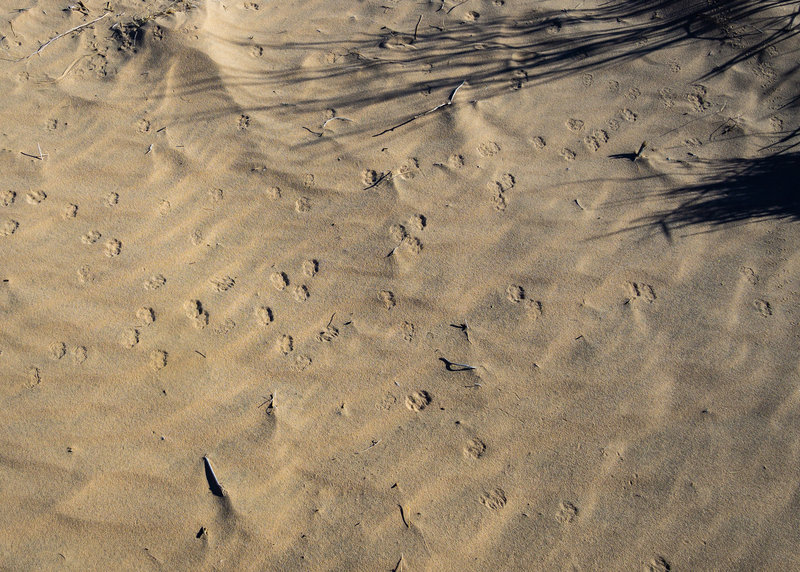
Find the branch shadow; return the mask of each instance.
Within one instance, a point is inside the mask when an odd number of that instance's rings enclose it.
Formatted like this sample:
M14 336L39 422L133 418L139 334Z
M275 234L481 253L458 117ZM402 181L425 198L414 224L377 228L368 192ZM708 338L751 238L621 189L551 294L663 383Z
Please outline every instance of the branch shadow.
M800 151L780 152L757 158L737 158L718 161L702 160L697 161L708 172L699 183L662 192L657 197L672 202L679 202L678 206L660 211L635 221L628 230L647 228L658 228L670 239L674 231L691 227L713 230L726 226L768 220L795 222L800 221L800 194L796 181L800 168Z
M528 89L563 77L595 71L611 65L641 58L689 41L698 43L709 42L728 45L735 54L697 80L717 75L747 59L795 36L800 0L712 0L708 2L676 2L669 0L647 0L634 3L615 0L590 8L561 11L533 11L520 18L499 18L468 22L449 20L437 26L432 4L424 14L425 18L413 35L382 27L377 33L307 42L264 42L262 47L274 54L286 53L286 61L301 56L330 54L331 61L276 70L231 69L231 87L314 86L310 94L292 101L289 108L301 112L331 108L362 109L371 105L397 101L411 95L441 93L441 104L453 88L466 80L470 97L483 100L516 90ZM184 96L212 88L209 79L200 77L180 87ZM285 101L256 106L250 111L288 110ZM400 112L389 118L384 111L379 119L399 123L411 117ZM350 135L376 129L374 124L348 127ZM232 43L229 39L219 36L217 42Z

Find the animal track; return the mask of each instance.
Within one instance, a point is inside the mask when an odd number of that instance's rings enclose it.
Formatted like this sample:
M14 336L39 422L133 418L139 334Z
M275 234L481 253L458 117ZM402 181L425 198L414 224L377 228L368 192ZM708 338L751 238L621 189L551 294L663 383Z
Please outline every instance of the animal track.
M159 274L155 274L148 278L144 283L144 288L147 290L155 290L160 288L165 285L166 279L163 275Z
M418 238L414 237L407 236L402 242L400 246L401 252L405 252L414 255L418 255L421 251L423 247L422 243Z
M141 133L145 133L149 131L151 126L151 122L145 119L140 119L137 124L138 131Z
M119 240L115 239L111 239L106 242L105 247L105 252L106 256L111 257L115 257L119 255L121 251L122 244Z
M295 204L295 210L299 213L305 213L311 211L311 203L309 197L300 197Z
M501 149L497 143L493 141L487 141L478 146L478 150L479 154L483 157L490 157L496 155Z
M462 155L458 154L452 154L448 159L448 165L453 169L461 169L464 165L464 159Z
M406 407L412 411L419 412L425 409L429 405L432 400L431 394L424 390L419 390L407 396L405 402Z
M0 225L0 233L4 236L9 236L15 233L19 227L19 223L15 220L11 219L8 219Z
M299 302L302 302L307 300L309 296L309 291L305 285L300 285L295 287L293 294L294 299Z
M119 194L115 192L109 192L104 198L104 202L107 206L112 207L118 204L119 200Z
M534 321L543 315L543 306L541 301L535 300L525 299L523 304L529 315Z
M53 342L49 347L49 351L51 359L55 360L59 360L65 356L66 352L66 344L63 342Z
M665 558L658 556L651 560L648 564L646 568L646 572L671 572L671 566Z
M752 285L756 285L759 281L759 277L752 268L746 267L740 267L740 271L746 278L748 282Z
M399 167L398 171L398 175L404 180L410 180L416 177L419 172L419 164L417 158L409 158L404 164Z
M72 355L73 361L77 364L81 364L85 362L87 358L87 349L83 346L78 346L73 349Z
M525 298L525 292L522 286L512 284L507 287L506 292L506 296L509 301L516 304L522 302Z
M325 342L330 342L334 339L339 336L339 331L336 327L329 323L324 330L319 332L317 336L318 341Z
M315 185L315 177L312 173L308 173L304 175L302 183L305 188L313 188Z
M285 289L289 284L289 280L287 276L284 272L275 272L270 275L270 281L275 289L281 291Z
M211 278L209 281L215 291L220 292L225 292L229 290L234 287L235 283L235 279L229 276L223 276L221 277Z
M168 362L168 353L163 350L153 350L150 354L150 367L157 371L162 369L166 367Z
M574 118L570 118L566 123L567 128L571 131L576 132L581 131L584 127L584 121Z
M16 197L16 193L11 190L6 190L1 192L0 193L0 206L7 207L11 205L15 202Z
M629 109L625 108L619 111L619 116L624 120L628 122L635 122L638 118L637 114Z
M492 510L497 510L502 508L506 505L507 501L505 493L501 488L497 487L490 491L486 491L481 494L480 499L481 504Z
M239 118L237 125L239 130L245 130L249 127L250 123L250 118L248 115L242 114Z
M139 331L135 328L125 328L120 335L119 341L122 346L129 349L135 347L139 342Z
M362 171L361 177L362 179L362 184L365 186L371 186L375 184L380 180L381 174L374 170L370 169L366 169Z
M542 150L547 146L546 141L543 137L539 136L537 136L532 139L532 145L535 150Z
M276 186L272 186L267 189L266 193L269 198L273 200L277 200L281 198L282 193L280 188Z
M62 214L63 218L67 219L76 217L78 210L78 205L74 204L69 204L63 209Z
M559 151L559 155L564 159L568 161L573 161L576 157L576 153L570 149L565 147Z
M477 438L473 438L466 444L463 451L465 456L475 459L482 457L486 449L484 442Z
M256 319L260 325L265 326L269 325L274 319L274 315L270 307L262 306L255 309L255 315Z
M316 275L319 269L319 264L317 260L313 259L308 259L310 260L305 260L302 264L302 271L304 275L308 277L312 277Z
M420 231L424 229L427 223L427 218L423 215L418 214L414 215L409 219L407 224L411 227L413 227Z
M37 205L44 201L47 197L46 192L39 190L34 190L36 191L31 191L26 194L26 203Z
M389 227L389 235L392 240L399 243L407 237L407 231L403 225L396 224Z
M294 347L293 338L289 335L283 335L276 341L276 350L283 355L287 355L293 351Z
M758 299L753 302L753 307L764 317L768 317L772 315L773 311L771 305L768 301L762 299Z
M88 232L81 237L81 241L85 244L93 244L97 242L102 237L101 232L94 230Z
M185 302L184 305L184 310L187 316L193 323L196 328L201 329L208 325L209 317L208 312L205 311L200 300L193 299Z
M389 310L393 308L396 304L395 298L393 292L387 290L383 290L379 292L379 298L382 302L386 309Z
M403 339L408 342L412 341L414 336L415 328L414 324L406 321L401 327L401 331Z
M224 200L225 193L222 189L218 188L214 188L207 191L206 198L207 202L212 206L220 203Z
M572 503L568 501L562 501L560 504L555 516L556 520L560 523L564 524L573 522L578 515L579 509Z
M136 312L136 318L141 324L146 326L154 323L155 319L155 314L153 309L149 307L140 307Z
M651 304L656 298L655 290L650 285L641 283L629 282L626 285L628 297L626 304L636 299L641 298Z

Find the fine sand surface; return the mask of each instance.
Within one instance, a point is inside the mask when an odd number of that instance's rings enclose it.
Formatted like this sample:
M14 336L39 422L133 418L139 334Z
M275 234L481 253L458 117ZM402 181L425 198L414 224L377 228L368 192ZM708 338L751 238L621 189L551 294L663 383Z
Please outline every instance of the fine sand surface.
M0 29L0 570L790 570L800 568L800 209L797 192L800 169L800 0L569 1L239 0L3 0ZM225 494L213 495L202 457L207 456Z

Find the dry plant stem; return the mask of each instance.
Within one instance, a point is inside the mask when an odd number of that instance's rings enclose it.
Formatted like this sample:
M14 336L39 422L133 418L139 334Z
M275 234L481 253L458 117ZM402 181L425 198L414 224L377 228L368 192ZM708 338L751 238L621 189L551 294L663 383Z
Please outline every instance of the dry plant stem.
M455 88L446 102L426 111L416 115L405 121L381 132L377 134L373 135L373 137L377 137L389 132L393 131L398 128L406 125L422 117L430 114L444 107L451 105L458 90L465 84L466 80L464 80Z
M109 15L109 12L107 12L101 16L90 21L75 27L52 38L40 46L37 50L25 57L19 59L16 61L22 61L30 58L40 53L47 46L57 40L71 33L94 24Z

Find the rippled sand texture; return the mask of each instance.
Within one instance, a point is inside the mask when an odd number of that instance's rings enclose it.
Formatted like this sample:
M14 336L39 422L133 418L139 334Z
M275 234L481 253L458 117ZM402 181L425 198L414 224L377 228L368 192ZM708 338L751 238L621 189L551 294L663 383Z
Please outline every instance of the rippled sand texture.
M800 265L796 181L800 168L798 0L408 2L156 0L23 0L0 8L0 538L2 569L337 570L788 570L800 567L800 373L798 365ZM224 492L213 495L205 455Z

